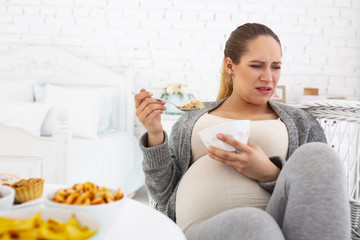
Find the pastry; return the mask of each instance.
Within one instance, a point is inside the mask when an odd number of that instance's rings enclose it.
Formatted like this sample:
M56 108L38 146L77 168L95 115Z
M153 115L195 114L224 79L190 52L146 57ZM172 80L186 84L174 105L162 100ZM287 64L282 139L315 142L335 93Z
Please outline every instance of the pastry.
M31 178L29 179L22 179L19 181L11 185L11 187L13 187L15 191L15 200L22 203L30 200L38 198L42 196L44 183L44 179L38 178Z

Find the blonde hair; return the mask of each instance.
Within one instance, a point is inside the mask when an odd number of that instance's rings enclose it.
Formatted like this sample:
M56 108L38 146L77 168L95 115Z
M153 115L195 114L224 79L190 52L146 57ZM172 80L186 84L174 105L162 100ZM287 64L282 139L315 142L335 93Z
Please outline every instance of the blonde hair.
M233 90L233 85L232 78L227 72L225 66L226 63L225 62L226 58L224 57L221 68L221 75L220 86L217 98L217 100L223 99L224 98L230 96Z
M232 77L227 73L225 63L226 58L230 58L234 64L239 64L241 58L247 51L247 46L250 41L255 39L260 36L270 36L274 38L279 44L281 49L281 43L278 37L271 29L266 26L262 24L254 23L247 23L240 26L232 32L229 38L226 43L224 51L224 58L222 63L221 72L220 88L217 96L217 100L222 99L231 95L233 91L233 84Z

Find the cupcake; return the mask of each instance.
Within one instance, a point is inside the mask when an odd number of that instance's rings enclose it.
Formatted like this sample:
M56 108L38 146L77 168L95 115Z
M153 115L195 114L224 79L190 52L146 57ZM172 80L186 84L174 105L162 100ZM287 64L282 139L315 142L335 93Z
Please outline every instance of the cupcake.
M44 183L44 179L38 178L31 178L29 179L22 179L19 181L11 185L11 187L13 187L15 191L15 200L22 203L30 200L38 198L42 196Z

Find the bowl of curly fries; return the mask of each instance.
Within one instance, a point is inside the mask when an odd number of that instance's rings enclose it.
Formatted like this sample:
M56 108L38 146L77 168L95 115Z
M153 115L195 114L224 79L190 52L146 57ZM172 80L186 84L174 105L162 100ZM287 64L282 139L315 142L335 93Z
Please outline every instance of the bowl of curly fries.
M54 192L48 194L44 198L44 202L46 206L54 208L61 208L76 211L84 212L92 216L100 222L100 230L103 231L114 224L119 216L120 216L122 208L126 198L124 194L119 187L117 190L99 186L90 182L86 182L84 183L78 183L68 188L61 188Z

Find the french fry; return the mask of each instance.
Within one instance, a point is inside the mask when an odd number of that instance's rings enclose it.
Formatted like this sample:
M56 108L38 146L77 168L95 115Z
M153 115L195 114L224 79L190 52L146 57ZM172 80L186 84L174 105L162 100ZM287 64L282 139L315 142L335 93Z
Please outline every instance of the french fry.
M104 199L99 197L97 198L96 198L91 201L91 205L93 205L105 203Z
M83 204L84 205L91 205L91 201L90 198L86 198Z
M77 198L74 203L74 205L82 205L86 198L88 198L90 194L89 190L88 192L81 193Z
M68 204L73 204L73 203L78 195L80 193L75 192L73 193L72 193L66 197L68 198L65 199L65 203Z
M123 194L121 190L120 189L119 187L117 193L115 196L115 200L118 200L123 198Z

